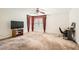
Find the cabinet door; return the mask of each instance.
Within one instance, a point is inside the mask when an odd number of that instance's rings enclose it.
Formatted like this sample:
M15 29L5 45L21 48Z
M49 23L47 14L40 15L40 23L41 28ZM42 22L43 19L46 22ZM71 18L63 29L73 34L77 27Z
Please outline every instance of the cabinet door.
M15 37L16 35L16 30L12 30L12 37Z

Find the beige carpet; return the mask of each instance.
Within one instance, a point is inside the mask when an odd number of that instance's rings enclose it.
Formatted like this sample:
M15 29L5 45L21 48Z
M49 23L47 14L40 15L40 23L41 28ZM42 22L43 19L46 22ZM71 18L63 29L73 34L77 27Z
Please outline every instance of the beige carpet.
M74 42L66 40L61 37L58 37L58 35L49 34L43 33L29 32L31 33L27 33L22 36L18 36L18 37L4 40L0 41L0 50L78 50L79 49L79 45L74 43Z

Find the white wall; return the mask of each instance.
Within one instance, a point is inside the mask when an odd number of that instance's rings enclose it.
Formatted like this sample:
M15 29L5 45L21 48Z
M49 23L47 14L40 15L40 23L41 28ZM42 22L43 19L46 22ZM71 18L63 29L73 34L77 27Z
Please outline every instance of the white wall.
M76 41L79 42L79 8L72 8L70 12L70 24L73 22L77 23L76 24Z
M24 32L27 32L27 22L26 15L29 13L33 13L34 12L35 14L35 8L31 8L19 9L18 8L14 9L8 9L4 8L6 9L0 9L0 39L5 38L11 36L10 22L12 20L19 20L24 21ZM47 13L47 21L46 32L51 33L55 33L59 34L60 32L59 31L59 27L64 28L68 27L69 23L69 13L70 9L62 8L44 8Z
M48 15L47 18L47 32L51 33L55 33L60 34L59 27L61 27L63 29L67 28L69 24L69 13L70 9L66 8L50 8L52 9L48 8L50 9L44 9L46 10Z

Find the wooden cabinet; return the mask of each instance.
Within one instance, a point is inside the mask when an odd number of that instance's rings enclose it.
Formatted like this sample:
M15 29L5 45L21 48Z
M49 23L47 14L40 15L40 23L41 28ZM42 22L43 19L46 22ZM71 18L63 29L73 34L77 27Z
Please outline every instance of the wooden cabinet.
M14 37L18 36L23 35L23 29L12 29L12 37Z

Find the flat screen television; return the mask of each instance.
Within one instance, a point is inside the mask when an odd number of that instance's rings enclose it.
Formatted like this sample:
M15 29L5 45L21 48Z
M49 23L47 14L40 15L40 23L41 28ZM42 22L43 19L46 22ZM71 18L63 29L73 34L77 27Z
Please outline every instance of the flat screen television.
M11 29L22 28L24 28L24 22L22 21L11 21Z

